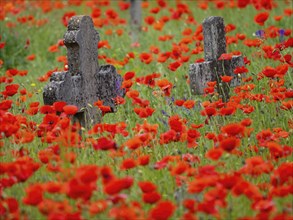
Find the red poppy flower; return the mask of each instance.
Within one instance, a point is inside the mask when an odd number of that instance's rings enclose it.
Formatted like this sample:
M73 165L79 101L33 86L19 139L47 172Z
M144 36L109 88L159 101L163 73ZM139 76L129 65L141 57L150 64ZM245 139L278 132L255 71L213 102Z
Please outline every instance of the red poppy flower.
M97 181L98 177L98 167L95 165L82 165L76 170L75 175L82 183L87 184L95 183Z
M249 114L254 111L254 107L253 106L246 104L248 105L242 105L240 108L244 113Z
M155 83L155 79L160 77L160 74L156 73L152 73L152 74L147 75L144 77L136 78L136 82L138 82L146 85L152 87L154 87L156 82Z
M182 35L186 36L191 35L193 31L192 30L191 28L185 28L182 33Z
M156 185L151 182L147 181L143 182L139 182L138 185L144 194L145 193L149 193L155 191L157 187L156 186Z
M283 147L279 144L275 142L268 142L266 145L266 146L269 150L272 157L276 159L282 157L284 153L283 152Z
M149 50L153 53L156 54L157 54L161 51L160 50L158 47L151 45Z
M240 8L245 8L248 4L249 6L250 1L251 0L238 0L237 2L237 6Z
M284 110L289 110L293 108L293 100L289 100L287 101L283 101L281 106L279 107ZM1 106L0 108L1 110Z
M29 185L27 189L26 190L26 196L27 197L23 198L23 203L29 205L35 206L42 202L43 200L43 186L40 184L36 184L32 185Z
M165 8L167 6L167 2L164 0L157 0L157 4L162 8Z
M140 147L143 143L141 139L140 140L139 136L136 136L132 138L127 140L127 141L123 144L129 148L129 149L134 150Z
M11 85L7 85L5 88L5 89L6 90L1 93L6 96L11 96L15 95L18 91L19 85L17 84L9 84Z
M207 2L199 2L198 5L199 8L203 10L207 10L209 5L208 4Z
M100 137L97 141L97 143L94 143L93 146L95 150L105 150L116 149L116 143L112 140L105 137Z
M36 115L38 113L39 109L38 107L30 107L30 108L26 110L26 114L31 115Z
M150 217L155 220L166 220L170 218L173 214L176 208L176 207L172 202L168 201L160 201L162 202L157 203L156 207L150 210Z
M107 166L102 166L104 167L101 167L100 171L101 177L102 175L103 184L107 184L108 183L114 179L115 179L115 177L113 173L112 172L111 168Z
M160 10L160 8L159 7L155 7L155 8L150 9L150 13L157 14Z
M6 111L11 108L13 101L11 100L3 100L0 104L0 110L2 110Z
M90 204L89 207L89 212L91 215L92 216L102 212L107 209L108 205L108 202L105 200L98 200L100 201L96 201Z
M245 166L239 171L244 174L249 174L255 176L261 175L263 173L269 173L272 171L273 167L271 163L267 162L264 161L261 156L256 156L246 159Z
M231 60L232 58L232 54L224 54L226 53L222 54L221 55L218 59L219 60Z
M88 200L91 198L92 194L96 187L95 184L86 184L82 182L78 179L77 178L73 178L67 183L66 188L66 192L67 196L74 199L81 198L84 200Z
M222 156L223 152L223 150L219 148L213 148L211 149L207 152L205 156L210 159L213 160L217 160Z
M195 103L195 101L193 100L186 100L183 105L185 108L190 109L194 107Z
M121 88L125 88L127 92L132 86L133 84L134 83L130 80L124 80L122 83L122 84Z
M263 26L265 22L268 18L269 17L269 13L267 12L262 12L258 14L254 17L254 21L261 26Z
M59 121L59 117L57 115L53 114L46 114L41 125L40 126L40 127L44 126L42 127L46 127L45 128L50 130L50 129L54 128L54 127L58 122Z
M100 40L98 44L98 49L103 48L105 48L110 49L111 47L108 41L106 40Z
M162 53L158 54L157 60L159 63L163 63L166 62L166 61L170 56L171 53L169 52L165 52L167 53Z
M183 130L183 128L184 126L182 121L178 115L173 115L175 116L171 116L169 119L169 125L171 129L177 132L182 132Z
M142 155L144 156L140 156L138 159L138 164L142 166L148 165L149 164L150 156L148 155Z
M198 58L200 59L196 59L195 62L196 63L200 63L205 62L205 59L203 58ZM195 49L197 51L192 51L194 52L191 54L196 54L201 53L199 52L203 50L198 51L199 50Z
M227 75L223 76L220 76L222 81L223 82L227 83L232 82L230 81L234 78L232 76L228 76Z
M104 192L109 195L113 195L117 194L121 191L125 189L127 189L131 187L133 183L133 178L129 177L124 177L126 178L119 179L115 179L109 182L104 188Z
M221 128L221 131L229 135L229 136L233 136L242 135L244 134L244 127L240 124L236 123L233 123L229 124Z
M141 53L140 56L141 63L142 61L143 63L148 64L152 62L152 58L153 59L151 54L149 53Z
M71 17L75 16L77 14L73 11L69 11L71 12L67 12L63 15L62 20L62 22L65 27L67 27L69 21Z
M246 35L244 34L238 33L240 34L236 34L236 37L240 40L244 40L246 37Z
M44 114L48 114L56 112L55 111L53 107L49 105L45 105L40 108L40 113Z
M20 94L22 95L26 95L27 94L27 90L26 89L22 89L21 91L20 89Z
M124 80L128 80L132 79L135 75L135 72L127 72L126 74L125 72L124 79Z
M9 77L10 77L14 76L18 74L19 70L15 69L9 69L6 71L6 75Z
M8 208L9 213L11 213L11 215L18 213L19 209L19 205L17 200L15 198L9 197L7 198L6 198L2 200L2 204L0 206L1 207L0 210L1 215L4 216L5 214L5 208L3 206L3 205ZM4 210L2 209L4 208ZM4 211L4 213L2 212Z
M179 66L180 68L181 64L181 63L177 61L176 61L172 63L171 62L168 66L168 70L169 69L172 71L176 71Z
M148 107L144 108L134 108L134 112L141 118L145 118L149 117L154 113L155 109Z
M213 94L215 90L215 88L213 87L207 87L205 88L204 89L204 94Z
M219 9L223 9L225 6L225 2L223 2L219 0L220 1L216 1L215 4L218 10Z
M289 182L292 181L292 177L293 163L291 162L283 162L280 166L275 169L273 173L271 178L271 182L273 186L279 186L284 184L288 182L290 186L291 183Z
M262 72L266 77L270 78L274 78L277 73L277 70L274 68L270 66L267 66L267 68L266 66Z
M235 113L236 109L236 107L232 106L227 106L229 107L225 107L221 108L219 114L222 115L233 115L231 114Z
M236 26L233 24L227 24L225 27L225 32L227 33L232 31L236 29Z
M234 69L234 73L237 74L241 74L249 72L248 71L248 69L244 66L240 66L242 67L237 67Z
M58 49L58 45L53 45L49 47L48 50L50 52L54 53L60 51Z
M165 24L163 21L156 21L153 25L154 30L161 31L163 28Z
M103 105L103 101L99 100L93 104L98 107L102 112L103 116L104 115L107 113L112 112L112 110L110 106L107 106ZM128 81L123 81L126 82Z
M152 25L155 21L155 18L152 16L146 16L144 19L144 20L148 25Z
M188 137L194 139L196 139L200 137L200 134L197 130L189 129L187 132Z
M35 54L30 54L32 55L29 55L25 58L29 61L33 61L35 58L36 57Z
M166 96L170 96L172 87L173 87L173 84L166 79L162 79L157 81L157 86L159 86L163 92L164 92Z
M153 204L157 202L161 199L161 195L158 192L154 191L153 192L145 193L143 195L143 200L144 202L149 204Z
M112 9L107 9L105 14L106 14L108 18L112 19L116 19L118 17L118 13Z
M116 105L122 105L126 103L124 102L126 102L124 98L120 96L118 96L113 99Z
M132 98L139 97L139 92L136 90L130 90L132 91L128 91L126 94L127 97Z
M271 200L267 199L262 199L264 200L260 200L256 202L252 205L252 209L262 212L270 213L275 207L275 203Z
M215 108L213 107L206 107L202 112L201 110L201 115L210 117L217 114L217 112Z
M221 148L226 151L230 152L240 145L240 143L241 143L239 139L232 136L233 137L230 137L226 138L221 141L220 142L220 148Z
M53 105L54 110L58 112L63 112L63 107L66 106L66 102L60 101L56 102L54 102Z
M133 103L138 105L144 108L149 106L150 103L149 100L146 100L136 97L131 98L133 99Z
M52 193L60 193L62 189L63 185L62 183L58 182L47 182L44 184L44 188L47 192Z
M242 125L246 127L250 126L252 124L252 120L249 118L245 118L247 119L243 119L241 122L241 126Z
M186 162L178 162L176 166L172 168L171 173L173 175L180 175L184 173L188 168L188 164L187 166Z
M130 6L130 2L127 2L119 1L118 4L121 11L127 10Z
M5 46L5 42L0 42L0 49L3 49Z
M175 100L175 105L180 106L182 106L183 105L185 101L183 100Z
M63 107L64 114L65 113L68 115L73 115L77 113L78 109L79 108L73 105L67 105Z
M287 16L291 16L293 13L293 9L291 7L289 8L284 9L284 14Z
M100 17L101 13L101 9L99 8L94 8L92 11L91 16L92 18L96 18Z
M136 161L134 159L130 158L127 159L126 159L122 162L121 169L123 170L127 169L131 169L135 167L136 167Z

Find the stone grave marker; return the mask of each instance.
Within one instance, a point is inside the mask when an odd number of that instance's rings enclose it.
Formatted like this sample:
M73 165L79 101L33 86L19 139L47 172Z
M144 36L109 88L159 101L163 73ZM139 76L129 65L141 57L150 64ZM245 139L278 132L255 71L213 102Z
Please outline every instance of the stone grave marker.
M116 71L115 67L111 65L105 65L99 66L97 58L98 56L97 46L99 41L99 33L95 30L91 17L82 15L72 17L68 24L68 29L64 36L64 43L67 48L68 71L53 73L48 84L45 86L43 94L44 104L51 105L57 101L64 101L68 104L77 106L79 110L77 114L73 117L74 122L78 120L83 127L89 128L94 124L100 122L101 118L101 114L99 109L92 104L98 100L102 100L104 105L111 107L112 112L116 112L116 107L114 98L125 95L125 91L121 88L122 78Z
M130 24L131 32L130 32L132 44L138 43L139 39L138 38L139 33L141 30L142 10L141 7L141 0L130 0L131 5L130 6Z
M223 101L226 102L229 100L229 93L230 87L234 87L240 84L242 78L238 76L233 72L236 67L244 66L244 60L242 56L233 56L231 60L218 60L220 56L226 52L226 46L225 29L224 22L223 18L213 16L206 18L203 22L204 48L205 58L205 62L200 63L190 64L189 72L190 80L190 84L192 93L199 95L204 94L204 88L206 88L209 81L217 81L217 86L218 92ZM234 77L230 83L222 83L220 77L226 75Z

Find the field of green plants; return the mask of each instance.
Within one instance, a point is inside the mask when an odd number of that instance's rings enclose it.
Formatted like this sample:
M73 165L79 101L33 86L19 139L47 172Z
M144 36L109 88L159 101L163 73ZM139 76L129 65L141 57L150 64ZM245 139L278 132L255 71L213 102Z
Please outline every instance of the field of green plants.
M1 0L0 13L0 199L0 219L48 219L52 220L105 219L133 220L138 219L162 220L169 219L191 220L222 219L293 220L293 167L292 154L293 108L292 0L181 0L156 0L142 1L142 26L135 42L131 38L130 17L130 1L114 0L59 0L32 1L18 0ZM107 106L91 103L103 113L102 121L88 130L70 122L75 108L69 104L59 101L50 106L43 104L43 90L53 72L67 70L66 48L62 40L69 20L73 15L90 15L101 38L97 46L99 65L113 64L124 80L122 86L126 91L125 97L116 97L117 112L109 114ZM193 95L189 83L189 64L204 62L202 21L209 16L222 16L225 22L227 49L224 59L231 59L232 55L243 55L246 67L234 71L242 78L241 85L230 89L230 100L225 103L220 99L215 82L209 82L204 95ZM223 83L228 83L229 78L223 77Z

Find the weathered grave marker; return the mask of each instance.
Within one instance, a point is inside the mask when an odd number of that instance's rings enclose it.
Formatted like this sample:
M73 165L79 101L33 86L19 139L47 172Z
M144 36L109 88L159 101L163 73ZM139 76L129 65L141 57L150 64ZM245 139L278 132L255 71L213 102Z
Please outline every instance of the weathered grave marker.
M208 18L203 21L204 49L205 57L205 62L193 64L191 64L189 69L190 83L192 93L199 95L204 93L204 88L206 88L209 81L217 81L217 86L218 92L225 103L229 100L229 87L233 87L239 85L242 79L235 74L234 74L233 70L237 67L244 66L244 60L242 56L233 56L231 60L218 60L220 56L226 52L226 44L225 31L224 20L220 17L215 17L213 16ZM224 75L228 75L233 77L232 81L228 84L226 83L222 83L220 76Z
M57 72L53 73L48 84L45 86L43 94L44 104L51 105L57 101L64 101L68 104L77 106L79 110L73 119L79 121L82 126L88 128L101 120L101 115L99 109L92 104L98 100L102 100L105 106L111 106L112 112L116 111L114 98L118 96L124 96L125 91L121 88L122 78L116 71L115 67L111 65L105 65L99 66L97 58L98 55L97 46L99 39L99 33L95 30L91 17L87 16L73 16L68 23L68 29L64 36L64 43L67 48L68 70L67 72Z
M141 6L141 0L130 0L131 5L130 8L130 23L131 31L130 35L131 35L132 44L134 44L138 43L138 35L141 30L141 21L142 17Z

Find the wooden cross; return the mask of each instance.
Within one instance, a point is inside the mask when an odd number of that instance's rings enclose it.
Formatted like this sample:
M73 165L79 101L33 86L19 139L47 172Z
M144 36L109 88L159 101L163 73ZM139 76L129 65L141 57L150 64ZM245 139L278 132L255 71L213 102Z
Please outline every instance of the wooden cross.
M99 33L95 30L91 17L87 16L73 16L68 23L68 29L64 36L64 43L67 48L68 70L67 72L57 72L53 73L50 79L50 83L45 86L43 94L44 103L47 105L51 105L57 101L64 101L68 104L77 106L79 110L73 119L79 121L83 127L89 128L94 124L100 122L101 118L101 114L98 108L94 107L93 103L99 100L102 100L105 106L111 106L112 112L116 111L114 99L118 96L124 96L125 92L121 87L122 78L116 71L115 67L111 65L104 65L99 67L97 57L98 57L97 46L99 39Z
M217 89L220 96L225 103L229 100L229 93L230 87L233 87L239 85L241 81L241 77L239 77L233 72L236 67L244 66L244 60L242 56L234 56L229 60L218 60L222 54L226 53L226 44L225 31L224 20L220 17L215 17L213 16L208 18L203 21L204 48L205 58L205 62L200 63L190 64L189 72L190 80L190 84L192 93L199 95L204 94L204 90L207 86L207 83L211 81L217 81ZM223 83L220 77L225 75L234 77L230 83Z

